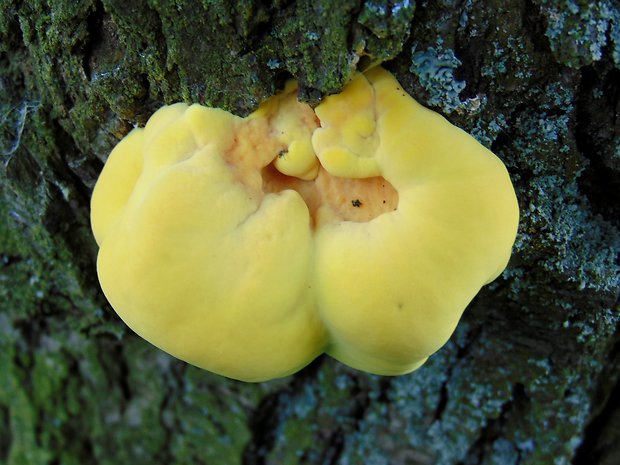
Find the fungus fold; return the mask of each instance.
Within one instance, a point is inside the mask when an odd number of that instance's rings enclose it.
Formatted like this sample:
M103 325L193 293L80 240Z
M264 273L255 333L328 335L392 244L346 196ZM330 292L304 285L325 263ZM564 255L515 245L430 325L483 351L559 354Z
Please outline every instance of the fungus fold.
M261 381L293 374L323 352L354 368L382 375L399 375L416 369L449 339L464 309L483 285L492 281L505 269L516 234L519 214L516 197L506 169L499 159L474 139L406 94L392 75L379 66L357 76L338 94L329 96L314 109L298 100L294 80L245 119L218 109L180 103L160 108L143 127L132 130L111 152L92 195L91 224L99 249L97 267L101 286L112 307L135 332L170 354L210 371L243 381Z

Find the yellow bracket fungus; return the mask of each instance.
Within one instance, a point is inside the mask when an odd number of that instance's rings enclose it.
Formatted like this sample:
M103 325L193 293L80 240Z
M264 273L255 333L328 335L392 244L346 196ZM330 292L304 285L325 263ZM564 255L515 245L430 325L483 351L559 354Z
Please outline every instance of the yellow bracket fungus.
M399 375L416 369L450 337L462 313L481 286L494 280L507 265L518 226L518 205L507 171L499 159L469 136L407 95L393 76L379 66L355 77L339 94L327 97L316 109L297 101L294 81L245 119L221 110L194 105L176 104L157 110L143 129L134 129L112 150L92 196L92 227L99 246L98 273L102 287L113 308L134 331L167 352L197 366L238 380L261 381L293 374L323 352L357 369L384 375Z

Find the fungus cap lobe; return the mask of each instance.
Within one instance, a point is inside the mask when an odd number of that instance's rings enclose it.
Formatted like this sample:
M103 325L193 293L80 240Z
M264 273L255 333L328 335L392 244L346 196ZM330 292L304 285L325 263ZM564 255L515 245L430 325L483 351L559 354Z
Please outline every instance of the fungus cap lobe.
M176 104L158 110L143 129L135 129L112 151L92 196L92 226L99 246L98 275L109 302L132 329L157 346L193 364L238 380L257 381L290 375L324 351L353 367L388 376L413 371L448 339L464 309L482 285L494 279L506 265L516 233L519 209L507 172L499 160L468 135L400 91L398 82L383 68L374 68L345 86L343 93L328 97L315 110L297 101L295 83L265 102L248 118L240 118L218 109Z

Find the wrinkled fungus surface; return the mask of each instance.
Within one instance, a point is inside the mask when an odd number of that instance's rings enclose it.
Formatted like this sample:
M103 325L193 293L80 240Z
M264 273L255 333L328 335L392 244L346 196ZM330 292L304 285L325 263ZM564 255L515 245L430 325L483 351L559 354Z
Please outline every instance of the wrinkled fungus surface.
M408 96L391 74L379 67L358 75L339 94L327 97L316 109L298 101L294 81L245 119L217 109L179 103L157 110L143 129L134 129L112 150L92 197L92 227L99 246L98 273L104 293L123 320L142 337L179 358L222 375L246 381L258 381L290 375L324 352L355 368L386 376L414 371L449 339L464 309L481 287L496 278L507 264L517 228L518 206L507 171L499 159L468 135Z

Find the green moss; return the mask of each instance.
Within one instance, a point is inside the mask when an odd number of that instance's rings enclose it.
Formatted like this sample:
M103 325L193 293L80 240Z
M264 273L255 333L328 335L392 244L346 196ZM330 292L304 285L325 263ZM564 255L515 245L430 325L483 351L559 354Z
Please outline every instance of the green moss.
M196 463L224 463L233 465L242 463L243 452L251 438L249 426L249 413L256 407L261 393L251 385L225 379L193 367L187 367L183 374L183 383L169 402L165 413L169 430L170 449L174 459L171 463L177 464Z
M335 93L347 81L354 69L354 55L352 50L348 53L343 53L348 47L348 26L353 12L359 2L354 0L335 3L326 1L316 1L304 0L296 4L294 16L298 21L291 21L284 17L276 27L271 38L267 40L267 50L280 51L277 58L290 73L300 80L302 95L307 99L321 97L315 92ZM325 63L331 63L326 68Z
M411 23L415 9L415 2L408 0L404 0L393 4L387 4L383 2L364 2L358 21L363 27L358 34L358 49L375 61L380 62L390 59L400 53L410 33ZM367 33L366 29L370 30L371 34Z

